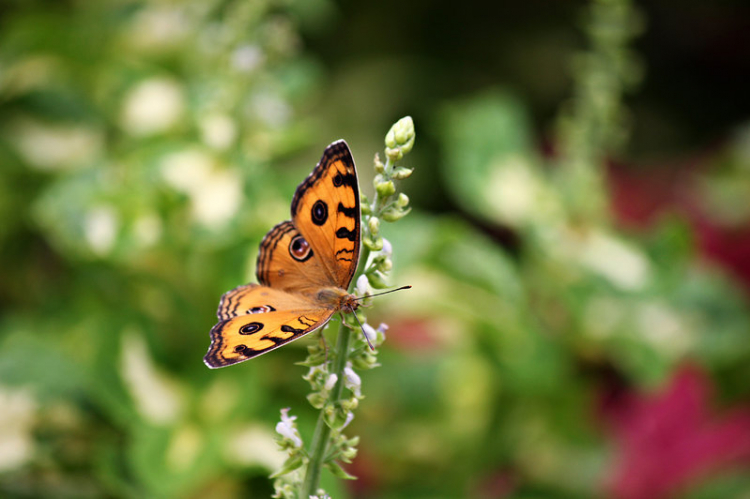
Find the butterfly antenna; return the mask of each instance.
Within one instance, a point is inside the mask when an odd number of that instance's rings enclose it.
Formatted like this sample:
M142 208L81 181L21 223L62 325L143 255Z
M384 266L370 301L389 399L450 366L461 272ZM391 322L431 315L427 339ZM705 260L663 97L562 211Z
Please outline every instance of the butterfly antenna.
M410 285L406 285L408 286L403 286L396 289L391 290L374 294L369 294L362 297L353 298L356 300L362 300L366 298L384 295L387 294L402 290L409 289L413 286Z
M370 348L373 352L375 350L369 338L366 333L362 324L351 306L348 307L350 311L355 318L356 321L360 327L363 333L364 337Z

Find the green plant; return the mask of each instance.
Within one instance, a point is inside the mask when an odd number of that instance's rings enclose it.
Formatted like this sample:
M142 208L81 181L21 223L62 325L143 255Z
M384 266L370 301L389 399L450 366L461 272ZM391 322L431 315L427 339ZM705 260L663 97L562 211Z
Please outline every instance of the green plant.
M288 499L328 496L319 487L321 470L326 468L339 478L346 479L356 478L344 470L340 463L349 463L356 456L359 437L346 437L343 431L354 417L354 412L363 396L361 390L361 379L355 370L368 370L378 366L377 349L385 339L386 324L382 324L376 329L369 325L361 309L354 314L342 315L343 319L338 330L334 348L329 350L322 330L319 334L321 341L309 347L309 355L302 365L310 367L305 377L313 390L307 397L311 405L320 411L310 445L307 449L296 428L295 417L288 414L289 409L283 409L277 428L281 448L289 454L281 469L271 477L277 478L275 497ZM353 280L355 294L365 298L363 304L369 304L370 286L380 290L387 286L387 276L392 267L392 248L389 242L380 235L380 220L396 222L410 212L407 195L397 192L396 181L409 177L413 169L395 166L412 149L415 138L414 124L409 116L394 124L386 136L385 165L376 154L375 160L374 195L372 202L362 195L363 246L358 270ZM358 334L360 326L363 334Z

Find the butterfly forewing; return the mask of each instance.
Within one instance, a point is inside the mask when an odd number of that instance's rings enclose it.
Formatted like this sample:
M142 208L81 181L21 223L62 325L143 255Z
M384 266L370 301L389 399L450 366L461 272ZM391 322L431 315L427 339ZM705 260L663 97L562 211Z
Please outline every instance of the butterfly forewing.
M332 285L347 289L356 270L359 258L360 244L360 209L358 181L353 158L347 144L341 139L327 147L319 163L313 171L298 188L292 202L291 212L294 225L309 243L314 253L325 256L320 261L332 280Z
M312 295L322 287L335 285L322 262L325 256L315 252L310 244L304 239L291 221L286 221L275 226L264 238L261 244L257 264L256 272L259 282L266 286L294 293L300 293Z

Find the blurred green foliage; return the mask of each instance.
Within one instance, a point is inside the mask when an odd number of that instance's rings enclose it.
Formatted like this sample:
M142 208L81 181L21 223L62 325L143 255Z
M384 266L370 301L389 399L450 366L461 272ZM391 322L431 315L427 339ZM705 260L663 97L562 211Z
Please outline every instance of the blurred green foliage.
M305 400L303 340L239 367L210 372L202 363L217 300L227 289L252 280L257 244L270 227L287 217L292 193L327 143L351 132L339 128L319 142L327 125L314 104L322 100L333 114L357 114L342 96L325 94L368 78L334 83L299 38L299 25L336 29L335 7L325 2L221 1L15 3L3 6L0 34L0 255L0 496L12 498L201 498L269 497L272 487L267 477L282 461L272 437L280 407L293 406L303 436L310 435L316 416ZM372 312L393 326L380 358L384 368L363 376L365 394L351 433L363 437L350 490L326 476L324 486L336 497L600 497L616 452L594 413L601 387L612 372L636 387L657 387L686 358L717 374L721 396L730 402L748 394L750 317L746 298L727 274L696 260L693 230L679 217L666 218L647 236L626 235L610 220L602 160L605 152L622 143L627 122L622 95L642 74L625 44L641 28L627 2L610 2L617 11L589 11L591 50L577 60L573 100L561 111L561 153L552 160L539 152L527 104L513 92L493 86L433 106L431 129L440 152L439 165L420 164L418 142L405 192L426 200L440 173L440 213L417 212L383 231L394 247L394 284L413 284L414 290L380 300ZM742 201L748 179L746 136L736 141L722 174L703 183L718 212L738 214L724 203L727 190ZM742 474L712 481L688 497L730 497L750 484ZM366 179L373 150L352 148ZM596 20L613 24L610 31L596 31Z

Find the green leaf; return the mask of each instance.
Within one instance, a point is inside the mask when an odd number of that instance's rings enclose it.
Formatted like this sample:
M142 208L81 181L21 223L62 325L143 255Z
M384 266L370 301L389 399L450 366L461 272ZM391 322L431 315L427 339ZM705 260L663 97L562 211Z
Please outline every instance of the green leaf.
M277 471L268 477L274 479L289 473L301 467L305 462L304 457L300 454L295 454L286 459L281 468Z
M328 469L337 477L342 479L353 480L357 479L357 477L350 474L345 471L338 463L334 461L329 462L324 465Z

